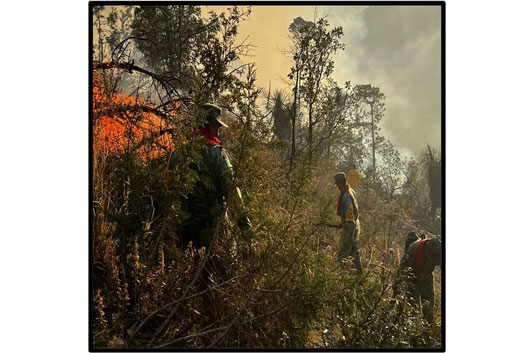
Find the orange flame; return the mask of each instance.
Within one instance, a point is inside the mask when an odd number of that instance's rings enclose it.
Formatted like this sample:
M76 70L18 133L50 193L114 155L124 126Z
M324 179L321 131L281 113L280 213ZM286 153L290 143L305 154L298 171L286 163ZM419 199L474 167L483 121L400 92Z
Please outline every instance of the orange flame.
M105 154L113 154L131 151L138 153L144 162L157 158L174 149L174 145L170 134L163 131L169 128L167 122L149 109L156 108L151 103L140 97L136 98L126 95L107 91L101 74L95 71L93 86L93 131L94 151Z

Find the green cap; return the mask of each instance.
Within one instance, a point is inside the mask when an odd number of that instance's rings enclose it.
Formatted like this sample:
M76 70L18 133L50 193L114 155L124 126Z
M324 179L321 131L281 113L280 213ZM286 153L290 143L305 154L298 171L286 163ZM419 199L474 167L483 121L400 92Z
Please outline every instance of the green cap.
M339 173L338 173L334 176L334 180L335 184L346 184L346 177L345 173L341 172Z
M204 112L206 121L209 124L215 121L220 125L226 127L228 127L228 125L221 121L219 118L221 114L222 110L219 106L210 103L206 103L201 107Z

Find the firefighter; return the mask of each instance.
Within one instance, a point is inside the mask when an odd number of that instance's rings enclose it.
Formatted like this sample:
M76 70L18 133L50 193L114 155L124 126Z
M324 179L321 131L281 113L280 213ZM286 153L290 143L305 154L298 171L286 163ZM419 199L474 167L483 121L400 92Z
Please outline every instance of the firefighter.
M233 178L232 168L228 154L219 137L221 128L229 127L220 118L222 110L219 106L209 103L201 106L199 112L200 118L205 124L198 129L197 135L204 137L204 143L201 162L195 165L199 177L193 188L192 192L188 194L183 204L183 208L189 215L182 232L182 242L185 247L191 242L196 248L208 247L214 234L217 221L221 215L227 200L228 192L232 184ZM248 217L244 216L237 223L243 228L251 226Z
M337 215L340 216L340 227L342 231L338 256L340 261L350 256L353 258L355 267L360 275L362 272L362 268L357 243L360 230L359 211L357 199L354 191L347 182L345 173L337 173L334 178L335 184L340 192L337 203Z
M421 302L424 316L429 322L433 322L434 287L433 289L433 272L436 266L440 266L441 262L441 241L440 237L435 235L418 237L413 231L407 237L404 254L399 265L397 282L394 287L394 292L396 295L398 283L404 281L407 293L417 305Z

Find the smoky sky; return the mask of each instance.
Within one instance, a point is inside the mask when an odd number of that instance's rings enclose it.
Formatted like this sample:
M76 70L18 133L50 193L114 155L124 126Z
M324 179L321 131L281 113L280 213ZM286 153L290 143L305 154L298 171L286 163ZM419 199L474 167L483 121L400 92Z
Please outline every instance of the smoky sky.
M321 7L305 6L253 6L251 17L240 25L240 38L247 37L256 46L252 56L245 61L256 62L258 84L267 90L270 83L273 89L289 90L286 80L293 59L282 52L289 48L288 27L297 16L309 21L325 16L331 27L341 26L344 34L341 41L347 46L335 55L334 78L340 85L349 80L352 84L371 84L380 88L385 95L386 112L381 124L381 134L387 139L403 154L409 157L414 156L428 144L438 148L441 143L441 12L439 6L325 6Z
M349 80L354 84L371 84L379 87L386 96L386 113L381 123L382 133L399 150L407 156L416 155L427 143L437 148L441 145L441 15L440 6L372 6L357 12L349 11L347 7L330 8L330 23L334 26L342 25L344 32L345 51L337 54L335 62L335 77L340 83Z
M297 16L309 21L325 16L332 27L342 26L344 34L341 41L346 44L345 51L339 51L334 58L335 63L333 77L340 85L350 80L351 84L370 84L379 87L386 96L386 112L381 124L381 134L406 156L415 156L427 143L437 148L441 145L441 13L440 6L342 6L260 6L253 6L249 19L240 23L238 36L239 42L246 38L254 47L250 56L241 59L245 62L255 62L257 70L257 84L267 91L270 85L272 91L279 89L289 92L287 77L292 61L292 56L284 54L291 44L288 38L288 27ZM228 6L204 6L203 13L225 11Z

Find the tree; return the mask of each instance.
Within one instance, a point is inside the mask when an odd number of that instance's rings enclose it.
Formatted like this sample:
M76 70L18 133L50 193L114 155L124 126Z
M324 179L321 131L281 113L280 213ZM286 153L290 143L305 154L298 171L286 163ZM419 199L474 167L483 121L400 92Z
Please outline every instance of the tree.
M385 96L378 88L369 84L363 85L356 85L354 89L354 97L357 107L357 121L359 125L364 127L368 131L371 136L372 168L371 173L373 178L376 179L376 152L378 148L383 142L385 139L377 134L380 129L378 125L384 115L385 108L384 104Z
M273 93L273 97L272 99L273 103L272 112L273 126L273 130L275 134L280 140L288 142L292 128L291 127L292 125L290 111L288 107L287 98L285 93L281 91L277 90Z
M294 63L290 70L288 77L290 80L294 80L293 91L293 108L291 114L291 124L292 128L291 141L291 151L289 172L293 169L293 164L296 153L296 121L299 103L299 93L300 77L301 71L304 65L303 58L301 54L307 45L307 40L306 35L313 27L313 23L304 20L300 17L296 17L289 27L289 35L292 45L290 52L292 56Z
M166 5L162 6L140 6L135 9L132 27L132 33L136 40L138 48L145 56L149 65L156 73L173 77L179 87L190 87L193 75L191 55L194 38L202 32L206 31L207 27L202 18L200 6L188 5Z
M379 177L380 177L383 195L389 200L394 198L398 190L403 188L403 184L404 180L403 175L403 170L405 166L399 151L397 151L389 141L385 141L380 145L379 154L381 161L379 169Z
M113 50L115 48L119 45L119 43L127 38L131 36L131 25L133 17L133 13L134 7L129 5L123 6L117 9L112 7L110 12L107 18L107 25L109 29L109 34L106 39L109 49Z
M248 37L236 44L236 39L240 22L246 20L251 12L250 6L243 10L239 10L237 6L234 6L218 15L212 12L206 23L206 30L200 33L193 42L192 60L195 65L195 72L193 89L199 97L216 100L220 97L223 92L234 89L235 85L239 84L239 76L244 76L248 69L249 64L244 64L240 62L241 57L246 56L253 45L246 43Z
M119 11L118 19L120 23L119 31L120 35L120 39L122 40L128 37L129 37L131 28L130 29L132 19L134 18L133 6L127 5L123 9Z
M429 187L429 196L431 203L431 215L433 218L436 213L437 208L441 207L441 154L439 150L433 148L428 144L425 149L421 152L420 159L420 170L424 177L427 179Z
M343 89L334 81L330 79L321 87L321 96L316 103L313 111L316 121L320 122L315 127L313 134L313 151L319 156L325 155L329 159L333 150L335 156L339 158L344 158L344 155L355 141L351 133L351 119L349 119L352 108L352 101L350 93L351 88L348 81Z
M234 83L235 76L242 73L244 65L234 66L241 56L245 55L250 47L245 41L238 44L234 42L237 36L239 23L250 15L250 8L241 11L235 6L220 14L210 12L208 17L203 17L200 6L192 5L162 5L158 6L141 6L136 9L132 28L138 47L146 58L148 63L154 72L164 77L176 88L182 92L193 92L195 102L219 99L221 93Z
M93 8L93 23L95 31L94 40L98 43L93 45L93 51L95 54L95 58L102 62L108 52L112 49L112 45L116 40L116 28L117 12L113 7L107 15L103 14L106 10L105 6L95 5Z
M300 98L304 101L308 116L308 158L311 165L313 157L314 141L314 131L315 127L320 121L322 116L315 114L315 109L317 102L320 97L322 92L322 88L333 72L334 64L332 58L338 49L344 49L345 45L339 41L343 33L342 28L338 27L328 30L329 22L323 18L319 19L316 23L308 22L298 17L290 26L290 31L297 34L293 37L299 41L298 47L299 51L295 57L295 64L292 68L291 73L296 73L296 77L298 81L300 93Z

